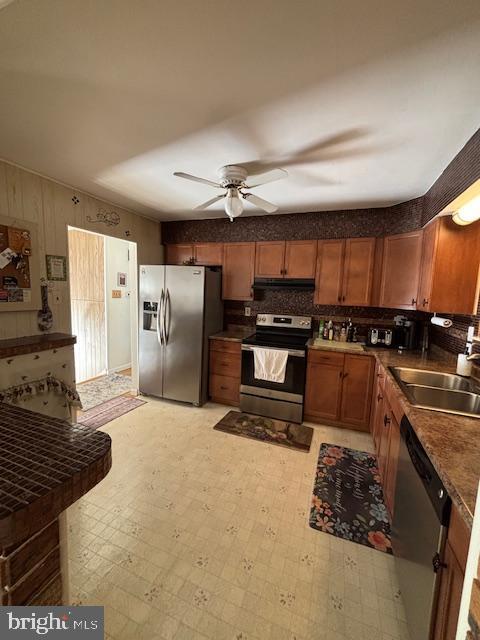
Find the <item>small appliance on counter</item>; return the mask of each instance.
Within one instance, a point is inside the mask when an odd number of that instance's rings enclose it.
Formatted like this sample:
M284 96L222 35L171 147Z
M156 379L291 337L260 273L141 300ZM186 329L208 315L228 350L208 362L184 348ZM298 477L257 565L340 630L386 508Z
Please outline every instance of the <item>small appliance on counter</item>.
M394 347L394 336L393 329L382 328L378 327L369 327L367 334L367 345L377 347Z
M408 320L406 316L399 315L394 317L394 339L395 345L399 350L414 350L417 346L417 337L416 322L413 320Z

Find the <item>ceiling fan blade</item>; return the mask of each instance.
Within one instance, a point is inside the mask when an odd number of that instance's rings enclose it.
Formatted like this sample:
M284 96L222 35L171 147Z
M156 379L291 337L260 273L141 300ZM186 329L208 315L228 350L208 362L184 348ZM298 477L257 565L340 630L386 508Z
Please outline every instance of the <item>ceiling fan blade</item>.
M205 184L218 188L222 188L223 187L219 184L209 180L186 173L182 172L174 172L173 176L174 175L178 177Z
M271 203L266 200L255 195L250 193L241 194L245 200L246 199L254 205L258 207L268 213L272 213L278 210L278 206Z
M250 189L265 184L285 178L288 176L288 172L285 170L280 168L276 168L266 173L264 177L262 176L259 177L257 182L250 184L246 185L246 188Z
M225 198L227 194L221 194L195 207L194 210L202 210L207 208L214 204L220 200Z

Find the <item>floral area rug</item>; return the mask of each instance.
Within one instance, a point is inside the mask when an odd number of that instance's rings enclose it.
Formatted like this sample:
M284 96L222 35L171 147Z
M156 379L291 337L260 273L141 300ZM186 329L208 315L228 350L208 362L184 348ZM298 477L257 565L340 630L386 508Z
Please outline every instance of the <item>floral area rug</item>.
M392 554L389 516L384 503L376 457L369 453L323 443L320 449L309 521L311 528L348 540L362 544L387 553Z
M132 389L132 377L118 374L115 373L103 376L84 383L77 384L77 389L82 405L83 410L86 411L107 401L128 392Z
M307 426L235 411L229 411L214 427L214 429L237 435L308 452L309 451L313 435L313 429Z

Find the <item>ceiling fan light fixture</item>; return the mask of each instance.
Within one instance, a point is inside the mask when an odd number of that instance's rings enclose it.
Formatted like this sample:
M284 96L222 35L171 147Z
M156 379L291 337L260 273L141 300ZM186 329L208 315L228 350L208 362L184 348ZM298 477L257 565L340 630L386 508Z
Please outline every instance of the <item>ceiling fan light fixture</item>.
M231 222L233 222L233 219L241 215L243 211L243 204L239 196L238 190L234 188L228 188L228 189L225 201L225 211Z

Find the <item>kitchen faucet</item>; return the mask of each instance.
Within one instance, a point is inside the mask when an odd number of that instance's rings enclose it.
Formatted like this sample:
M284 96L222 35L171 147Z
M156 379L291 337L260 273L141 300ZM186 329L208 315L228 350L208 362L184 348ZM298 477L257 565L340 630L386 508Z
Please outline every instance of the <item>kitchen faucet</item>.
M480 353L475 353L467 356L466 360L471 361L475 360L479 360L480 358Z

